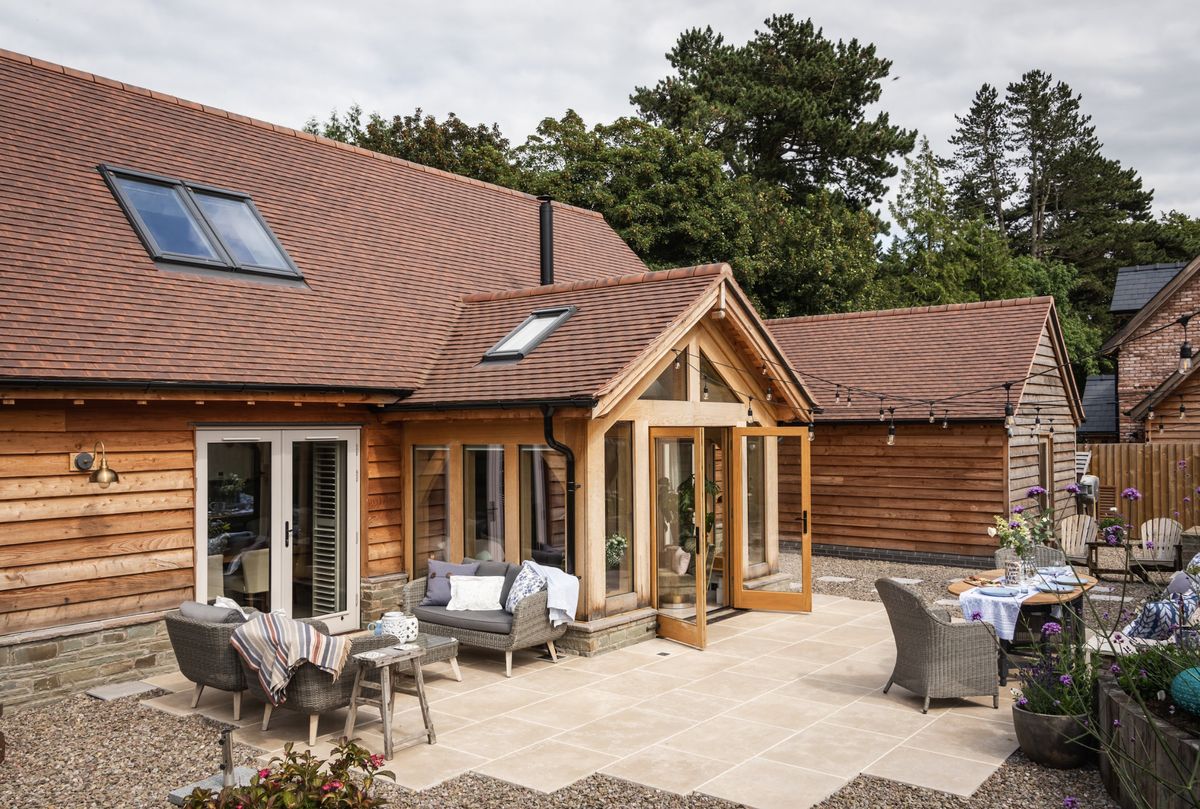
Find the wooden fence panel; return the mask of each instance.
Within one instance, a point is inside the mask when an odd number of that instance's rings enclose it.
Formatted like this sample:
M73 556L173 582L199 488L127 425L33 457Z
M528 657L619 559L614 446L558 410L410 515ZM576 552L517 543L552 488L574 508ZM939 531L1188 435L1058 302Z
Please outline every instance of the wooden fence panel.
M1085 444L1080 447L1093 453L1089 473L1099 477L1101 488L1111 487L1115 495L1115 507L1133 528L1134 537L1143 522L1154 518L1165 517L1177 520L1187 529L1200 524L1200 454L1200 442L1158 442L1151 444L1122 443L1118 444ZM1133 501L1122 498L1121 493L1130 486L1142 493L1141 500ZM1108 515L1107 504L1097 512L1100 519Z

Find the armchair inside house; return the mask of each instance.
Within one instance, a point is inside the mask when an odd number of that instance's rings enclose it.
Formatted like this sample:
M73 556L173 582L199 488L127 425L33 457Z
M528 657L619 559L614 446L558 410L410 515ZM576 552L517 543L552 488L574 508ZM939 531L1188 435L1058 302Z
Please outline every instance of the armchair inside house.
M882 692L886 694L894 683L925 699L922 714L928 711L931 698L943 698L992 695L994 708L999 708L999 645L992 627L984 622L953 623L948 612L927 607L915 590L886 578L876 581L876 589L885 607L893 633L897 651L895 667Z
M269 608L268 600L270 589L270 548L263 548L243 552L230 567L236 566L235 570L225 576L225 589L235 601L245 606L257 606L263 608Z

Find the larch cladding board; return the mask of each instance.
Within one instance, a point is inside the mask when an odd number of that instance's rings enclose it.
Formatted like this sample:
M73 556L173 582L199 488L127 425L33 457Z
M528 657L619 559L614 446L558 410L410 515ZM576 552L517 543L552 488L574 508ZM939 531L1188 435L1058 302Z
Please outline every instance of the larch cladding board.
M1057 521L1076 512L1076 499L1064 488L1075 481L1076 432L1066 392L1048 331L1044 331L1030 373L1045 372L1028 379L1016 411L1016 424L1013 437L1009 441L1010 504L1028 506L1031 502L1026 496L1027 489L1039 484L1038 446L1042 439L1050 439L1053 447L1053 467L1052 503Z
M814 543L880 549L972 555L989 555L996 545L986 532L995 514L1004 513L1006 492L1004 472L1005 435L1001 424L956 423L947 429L925 423L898 423L895 446L886 446L886 427L878 422L820 425L812 445L812 539ZM782 500L781 527L798 518L794 498ZM786 491L796 488L781 482Z
M1146 422L1146 438L1149 443L1189 441L1200 441L1200 377L1194 372L1190 377L1183 381L1170 396L1160 402L1155 409L1155 418L1153 423ZM1180 419L1180 407L1182 403L1184 410Z
M84 404L51 400L4 406L0 411L0 635L167 609L194 595L195 425L366 424L362 443L366 460L364 570L368 576L402 571L400 427L375 425L375 416L358 409L327 406L212 401L205 404L152 401L145 405L87 400ZM73 453L92 450L97 439L105 442L111 467L119 472L121 481L104 490L88 481L87 474L70 469Z

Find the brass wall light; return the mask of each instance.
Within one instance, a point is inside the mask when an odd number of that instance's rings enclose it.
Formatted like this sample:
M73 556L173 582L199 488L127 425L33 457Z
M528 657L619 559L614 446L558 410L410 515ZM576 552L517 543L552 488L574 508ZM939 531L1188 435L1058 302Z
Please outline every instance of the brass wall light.
M101 441L96 441L92 455L83 451L77 455L74 460L75 467L82 471L92 470L88 482L96 483L102 488L106 488L112 484L120 481L119 474L108 466L105 444ZM96 455L100 458L98 468L93 469Z

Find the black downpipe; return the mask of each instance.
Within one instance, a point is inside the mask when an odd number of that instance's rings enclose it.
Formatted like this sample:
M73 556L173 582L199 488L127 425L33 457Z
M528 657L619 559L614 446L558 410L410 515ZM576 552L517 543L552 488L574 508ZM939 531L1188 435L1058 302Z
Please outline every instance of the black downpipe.
M555 408L551 405L542 405L545 441L547 445L564 456L566 469L566 547L564 568L567 573L574 573L575 541L576 534L575 505L575 492L580 487L575 478L575 455L571 448L557 440L554 434L553 416Z
M551 198L548 194L536 197L540 202L540 285L550 285L554 283L553 235L553 218Z

